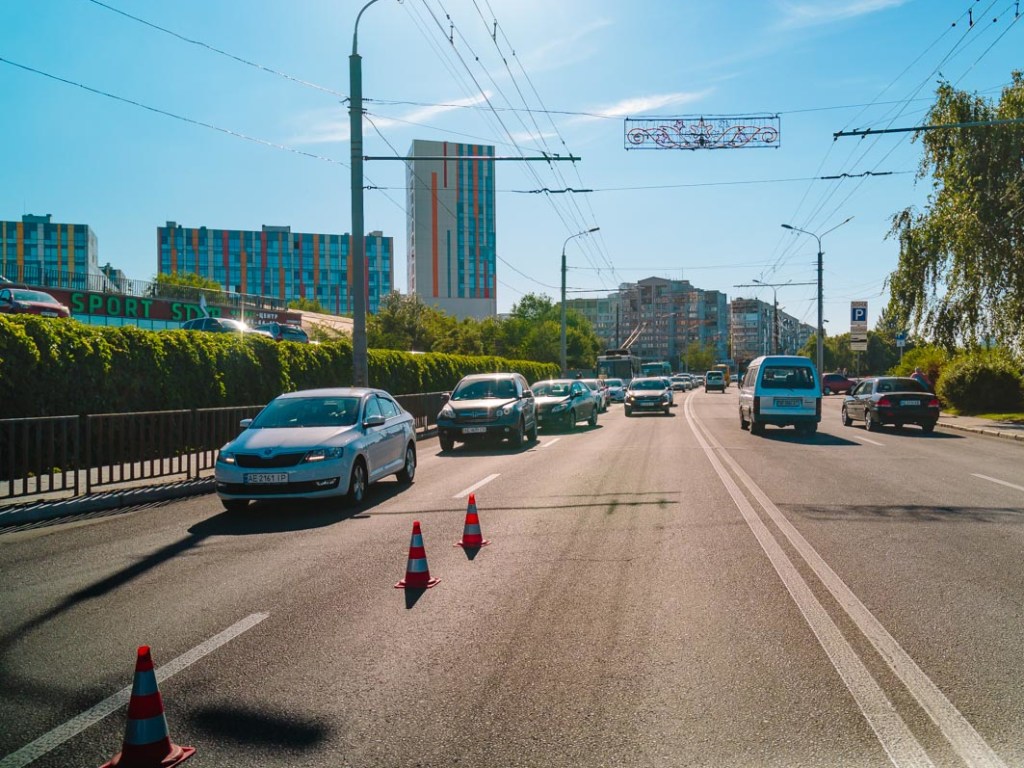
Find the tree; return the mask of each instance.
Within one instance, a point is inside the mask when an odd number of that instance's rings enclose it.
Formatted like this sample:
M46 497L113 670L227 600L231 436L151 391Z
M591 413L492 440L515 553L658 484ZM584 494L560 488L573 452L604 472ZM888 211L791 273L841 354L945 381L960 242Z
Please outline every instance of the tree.
M302 311L324 314L332 314L320 304L318 300L301 297L299 298L290 300L287 305L291 309Z
M377 312L367 317L367 333L368 345L373 348L402 350L407 351L433 351L434 337L432 326L437 324L439 311L423 303L419 296L414 294L406 296L394 291L382 298Z
M889 278L892 321L925 334L950 351L961 344L973 349L993 338L1024 358L1024 207L1024 123L950 128L917 132L924 150L918 177L932 176L932 190L924 214L909 208L894 214L890 236L900 239L899 266ZM1024 75L1016 71L996 104L941 83L926 122L933 125L1024 118Z
M687 371L703 372L711 369L715 361L715 354L713 345L701 346L699 342L695 340L688 345L685 355L685 360Z
M175 272L171 273L161 273L154 276L149 292L152 297L182 299L198 302L201 296L205 296L208 301L215 301L219 304L224 303L223 290L221 284L214 280L206 278L194 272Z

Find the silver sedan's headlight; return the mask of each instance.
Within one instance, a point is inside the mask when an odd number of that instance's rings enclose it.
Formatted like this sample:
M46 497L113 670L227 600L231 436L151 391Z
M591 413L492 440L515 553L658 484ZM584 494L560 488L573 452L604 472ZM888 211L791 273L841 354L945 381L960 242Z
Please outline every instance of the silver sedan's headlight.
M499 409L499 414L503 416L508 416L514 411L516 404L515 402L507 404Z
M661 399L665 402L669 402L670 400L670 396L667 392L663 394Z
M455 418L455 414L454 410L449 404L444 405L439 413L439 418L453 419Z
M570 404L567 400L556 405L552 409L552 413L558 413L566 410Z
M222 463L234 465L236 463L235 456L233 453L220 450L217 457L217 462Z
M303 460L304 463L309 463L342 458L344 451L343 447L334 447L330 448L325 448L315 449L307 453Z

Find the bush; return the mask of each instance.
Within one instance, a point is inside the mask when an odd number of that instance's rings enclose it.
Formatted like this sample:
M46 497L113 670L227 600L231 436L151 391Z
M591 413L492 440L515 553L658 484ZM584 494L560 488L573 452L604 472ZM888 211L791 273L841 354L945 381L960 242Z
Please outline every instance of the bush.
M352 343L347 337L315 345L281 344L262 337L174 330L150 332L133 326L105 327L24 315L0 317L0 419L8 418L208 408L212 407L261 405L285 391L352 385ZM450 390L465 374L498 371L518 371L531 382L557 375L557 365L493 357L414 353L368 349L368 376L370 385L400 395Z
M948 353L940 347L928 345L913 348L904 354L900 362L889 371L890 375L907 377L914 371L916 367L920 367L931 383L933 387L937 387L939 381L944 374L944 370L950 359Z
M997 352L966 353L955 358L945 366L936 391L941 399L962 413L996 413L1017 411L1024 405L1024 384L1020 370L1007 355Z

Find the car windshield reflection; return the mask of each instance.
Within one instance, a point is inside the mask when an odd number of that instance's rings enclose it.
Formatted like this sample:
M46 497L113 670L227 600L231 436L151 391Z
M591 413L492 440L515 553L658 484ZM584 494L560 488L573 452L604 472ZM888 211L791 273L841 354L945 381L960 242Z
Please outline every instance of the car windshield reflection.
M486 381L468 382L463 384L452 393L451 400L472 400L496 398L507 399L516 398L515 384L511 381L500 381L484 380Z
M272 401L253 421L250 427L263 429L282 428L339 427L355 425L359 410L359 397L327 397L325 398L285 398Z

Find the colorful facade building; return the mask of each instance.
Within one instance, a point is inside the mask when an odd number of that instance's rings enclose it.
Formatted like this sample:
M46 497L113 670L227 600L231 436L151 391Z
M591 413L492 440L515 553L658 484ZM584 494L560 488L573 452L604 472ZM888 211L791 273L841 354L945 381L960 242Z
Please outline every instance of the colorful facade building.
M102 283L104 276L98 264L98 244L96 236L88 225L80 224L54 223L50 214L42 215L25 214L20 221L0 221L0 275L16 283L47 284L77 284L83 287Z
M460 319L468 317L479 319L495 316L497 311L496 282L495 181L493 160L469 159L494 157L494 146L432 141L414 140L408 154L407 179L409 192L407 222L408 294L419 296L422 301Z
M258 231L184 227L169 220L166 225L157 229L158 273L191 272L220 283L227 292L273 297L286 302L301 299L318 302L326 311L337 314L351 314L353 310L349 287L355 283L350 255L351 234L321 234L292 232L289 226L264 226ZM382 298L393 290L393 238L384 236L379 230L365 236L367 311L376 313Z

